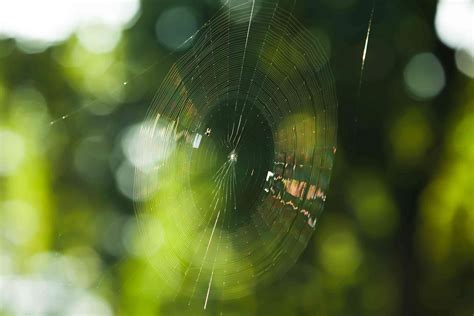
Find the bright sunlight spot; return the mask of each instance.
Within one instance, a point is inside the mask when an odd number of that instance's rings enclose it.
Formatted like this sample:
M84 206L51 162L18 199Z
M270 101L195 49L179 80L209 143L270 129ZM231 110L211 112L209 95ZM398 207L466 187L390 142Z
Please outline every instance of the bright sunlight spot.
M0 1L0 37L15 38L20 47L27 52L38 52L50 46L65 40L82 27L102 25L109 30L114 28L118 31L129 26L136 16L140 6L138 0L104 0L92 1L70 0L46 0L42 1L28 0L19 0L15 1ZM90 39L86 39L86 48L93 46ZM110 47L107 45L97 48L102 51Z

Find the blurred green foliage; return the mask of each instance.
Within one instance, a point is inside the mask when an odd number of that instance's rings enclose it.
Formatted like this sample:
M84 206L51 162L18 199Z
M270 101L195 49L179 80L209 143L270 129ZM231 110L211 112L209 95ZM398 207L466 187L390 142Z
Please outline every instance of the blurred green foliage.
M144 0L136 23L124 31L118 45L111 52L99 53L88 50L75 35L64 42L31 55L17 47L13 38L0 41L0 314L71 315L381 315L471 315L474 311L474 116L474 83L455 69L452 51L438 42L433 25L436 4L431 1L376 1L373 27L360 98L356 93L360 72L360 62L371 5L368 0L298 1L294 14L318 36L330 55L336 79L340 108L340 135L336 166L325 209L311 243L296 265L282 278L242 299L212 303L205 312L200 304L188 306L186 298L169 297L144 255L151 249L143 249L130 195L130 182L120 182L133 176L125 162L122 138L127 128L142 120L162 77L180 53L170 56L166 46L157 39L154 25L162 12L176 6L188 7L199 24L204 23L221 4L210 1L160 1ZM437 97L422 100L413 95L404 83L403 72L412 56L428 51L438 57L446 72L446 85Z

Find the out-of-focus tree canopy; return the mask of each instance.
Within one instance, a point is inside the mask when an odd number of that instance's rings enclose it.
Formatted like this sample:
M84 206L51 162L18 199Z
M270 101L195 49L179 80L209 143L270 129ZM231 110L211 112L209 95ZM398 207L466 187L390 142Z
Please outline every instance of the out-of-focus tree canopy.
M443 1L335 0L297 1L293 14L317 37L328 54L335 78L339 108L338 149L325 207L307 249L286 275L240 299L211 301L205 311L200 303L189 306L187 298L168 295L146 257L151 250L143 242L134 212L134 169L137 165L135 143L156 89L172 64L194 44L192 40L182 44L224 5L224 1L157 0L91 1L49 1L5 0L0 5L0 315L425 315L471 315L474 311L474 88L474 5L471 0ZM179 241L161 233L156 222L156 247ZM361 65L371 11L374 13L362 77Z

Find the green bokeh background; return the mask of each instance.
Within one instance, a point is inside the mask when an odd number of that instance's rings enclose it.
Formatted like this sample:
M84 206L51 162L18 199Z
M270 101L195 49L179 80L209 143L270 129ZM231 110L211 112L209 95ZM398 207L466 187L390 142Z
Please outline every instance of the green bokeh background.
M362 52L372 5L371 1L344 0L298 1L294 13L320 40L330 57L339 98L339 141L334 170L324 212L318 222L314 236L300 259L288 273L273 284L239 300L212 302L205 311L197 304L188 306L186 298L169 296L162 288L144 255L150 249L143 249L135 219L133 201L124 194L117 183L119 168L125 177L128 169L119 166L124 157L120 140L128 127L143 120L160 80L183 51L173 54L156 39L155 23L162 12L177 5L191 8L200 24L208 20L221 4L213 1L172 1L142 0L139 16L134 25L124 31L117 47L109 53L93 53L84 48L76 36L38 53L27 53L17 47L14 39L0 39L0 128L16 135L0 140L2 163L16 167L0 176L0 315L22 315L18 302L37 302L40 297L49 297L58 314L103 315L472 315L474 307L474 82L455 68L453 51L439 41L433 28L436 1L375 1L375 11L360 95L358 91ZM432 52L443 65L447 84L438 96L423 101L409 93L404 82L404 69L412 57L423 52ZM59 286L68 298L34 292L43 279L45 292ZM97 308L81 312L75 306L85 302ZM50 125L51 121L66 114L67 118Z

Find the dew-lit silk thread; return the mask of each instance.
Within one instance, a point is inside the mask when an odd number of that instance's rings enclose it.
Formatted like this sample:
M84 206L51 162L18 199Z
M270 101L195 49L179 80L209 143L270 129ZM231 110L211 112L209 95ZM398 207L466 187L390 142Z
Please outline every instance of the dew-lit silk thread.
M147 147L146 154L163 157L149 173L137 172L136 191L149 189L153 180L160 183L149 199L136 206L145 245L154 250L148 254L150 264L171 288L191 297L201 297L206 307L209 297L232 298L245 295L258 284L285 272L297 259L311 237L325 201L336 148L337 104L335 89L328 59L315 38L301 24L284 5L269 1L257 1L225 7L194 36L194 44L171 68L158 90L147 115L150 127L141 131ZM163 230L164 240L160 247L154 247L156 231L150 219L158 220Z

